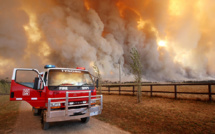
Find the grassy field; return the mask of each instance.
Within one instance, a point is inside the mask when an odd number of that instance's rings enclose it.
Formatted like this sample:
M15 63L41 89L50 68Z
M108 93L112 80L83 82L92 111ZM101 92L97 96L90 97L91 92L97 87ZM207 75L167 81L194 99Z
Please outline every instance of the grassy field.
M104 108L101 115L95 117L98 119L104 121L117 126L121 128L134 134L145 133L170 133L168 134L177 133L215 133L215 102L210 103L198 101L188 100L174 100L166 98L151 97L145 96L142 97L142 102L137 105L137 100L136 96L130 96L122 95L124 96L112 95L104 95Z
M208 93L208 86L206 85L201 85L203 86L197 85L194 85L190 86L177 86L177 92L199 92ZM208 100L208 95L204 95L188 94L177 94L177 97L180 99L185 99L202 100ZM174 92L174 86L153 86L153 91L169 91ZM170 98L174 98L174 93L153 93L153 96L157 96ZM113 87L115 88L110 88L111 92L109 93L114 94L119 94L119 88L117 87ZM150 86L142 86L142 91L150 91ZM133 87L121 87L121 90L128 90L132 91L133 89ZM120 93L124 94L128 94L132 95L132 92L123 92L123 91ZM215 86L212 86L212 93L215 93ZM108 90L108 88L104 87L102 87L102 90ZM143 93L143 95L147 95L150 96L150 93ZM102 93L108 93L108 91L102 91ZM215 95L214 95L211 97L215 99ZM118 91L113 91L113 90L117 90ZM135 91L137 91L136 89L135 87Z
M0 108L1 106L0 111L0 133L2 134L7 133L11 133L13 130L12 129L14 126L16 119L16 118L18 114L18 109L20 102L10 102L9 99L9 95L0 95Z

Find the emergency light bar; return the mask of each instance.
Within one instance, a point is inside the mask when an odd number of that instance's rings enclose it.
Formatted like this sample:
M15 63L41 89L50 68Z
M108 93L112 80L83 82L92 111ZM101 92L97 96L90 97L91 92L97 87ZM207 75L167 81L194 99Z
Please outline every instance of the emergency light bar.
M85 70L85 68L83 67L78 67L75 69Z
M57 66L53 65L45 65L44 68L46 69L51 68L55 68Z

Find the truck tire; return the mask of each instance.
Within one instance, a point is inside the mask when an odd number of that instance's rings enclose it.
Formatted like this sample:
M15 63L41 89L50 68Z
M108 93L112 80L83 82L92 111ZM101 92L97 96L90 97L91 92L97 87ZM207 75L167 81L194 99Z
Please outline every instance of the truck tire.
M41 115L42 109L38 109L38 115Z
M49 127L49 123L44 121L45 116L44 118L45 115L44 110L41 110L41 122L42 128L43 130L47 130Z
M38 109L36 109L33 107L32 106L32 111L34 116L38 116Z
M42 128L43 130L47 130L49 127L49 123L47 122L43 122L42 124Z
M81 122L83 123L87 123L90 119L90 117L84 117L86 118L81 118Z

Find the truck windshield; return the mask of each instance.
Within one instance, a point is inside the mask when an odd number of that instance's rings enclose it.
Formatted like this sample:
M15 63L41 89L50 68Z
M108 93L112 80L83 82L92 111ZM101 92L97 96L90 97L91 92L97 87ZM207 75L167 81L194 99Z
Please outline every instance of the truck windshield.
M49 72L48 81L48 85L51 86L93 86L93 82L91 76L88 72L76 70L63 69L61 70L50 70Z

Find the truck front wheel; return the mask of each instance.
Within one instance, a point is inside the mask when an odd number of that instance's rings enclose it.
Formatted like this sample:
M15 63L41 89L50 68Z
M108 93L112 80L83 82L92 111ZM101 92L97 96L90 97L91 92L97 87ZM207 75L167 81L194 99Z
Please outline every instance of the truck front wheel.
M84 117L86 118L81 118L81 122L83 123L87 123L90 119L90 117Z
M43 122L42 124L42 128L43 130L47 130L49 127L49 123L47 122Z
M43 109L41 112L41 122L42 128L43 130L47 130L49 127L49 122L44 121L44 119L46 115L45 116L45 111Z

